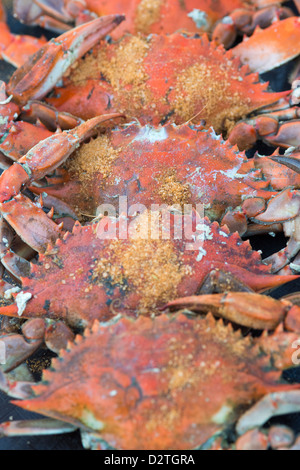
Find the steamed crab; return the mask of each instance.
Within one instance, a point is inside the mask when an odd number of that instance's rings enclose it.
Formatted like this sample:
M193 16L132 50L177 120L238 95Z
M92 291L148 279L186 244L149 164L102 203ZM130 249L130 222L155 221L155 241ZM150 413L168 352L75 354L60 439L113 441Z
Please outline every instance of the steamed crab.
M148 37L128 35L116 42L101 41L91 54L79 61L76 68L69 71L68 75L46 101L61 111L65 111L85 119L109 112L122 112L129 118L136 118L143 124L151 124L156 125L171 122L178 124L189 122L197 123L204 122L207 128L213 126L216 132L229 137L229 141L233 144L237 143L241 149L251 148L258 138L274 146L280 145L286 148L298 146L299 124L296 91L276 93L268 92L266 83L259 83L257 74L251 74L247 67L243 67L238 58L233 59L233 51L225 52L223 48L209 42L206 36L192 38L179 34L167 35L152 35ZM299 26L294 30L299 34L300 30ZM246 122L237 123L247 118Z
M28 24L37 24L55 31L62 32L70 28L70 23L81 23L95 17L109 14L122 13L126 14L126 21L117 33L118 37L128 32L133 33L154 34L169 34L179 30L194 33L211 33L228 47L234 42L237 34L251 34L257 26L264 28L273 22L294 15L290 8L280 6L281 1L276 2L267 0L258 1L228 0L209 1L201 0L132 0L128 1L124 0L119 1L95 0L66 1L62 0L54 2L47 0L14 0L14 14L19 20Z
M17 178L19 182L13 190L3 194L1 208L3 215L25 241L32 243L28 230L20 226L12 211L22 203L21 196L16 196L16 202L10 201L11 197L17 195L25 182L35 194L46 194L64 202L81 217L94 217L106 211L108 206L114 210L114 214L125 212L132 205L141 204L149 209L152 204L184 207L185 204L200 205L210 220L216 220L243 236L247 234L276 232L284 230L290 241L287 248L274 262L274 272L284 268L299 251L298 221L299 217L299 173L281 164L291 160L286 156L260 157L250 160L226 143L211 129L207 131L200 126L184 125L180 126L170 125L156 127L131 124L100 134L96 139L85 144L70 158L65 167L64 182L55 183L49 177L45 183L35 181L48 173L49 167L42 168L43 163L56 146L56 137L50 138L34 149L0 177L0 188L9 183L4 182ZM33 156L39 168L38 173L34 167L29 179L25 173L21 178L20 163L30 167ZM62 144L60 152L55 154L55 167L59 166L70 154L69 150L65 152ZM91 128L93 121L88 121L71 132L76 135L78 129ZM119 207L122 198L126 198L126 208ZM68 132L61 135L61 142L69 136Z
M159 314L166 303L176 298L223 289L250 291L263 291L297 278L299 276L271 274L270 268L261 262L260 254L251 250L249 242L243 242L237 234L230 234L228 229L206 219L201 219L194 211L190 215L174 214L167 212L145 213L137 217L103 218L100 222L85 226L76 223L71 233L66 233L47 249L46 253L40 255L36 263L13 263L14 271L20 277L21 288L2 283L3 296L0 315L32 320L23 327L23 336L6 334L0 339L9 345L11 356L7 364L8 371L29 356L42 344L45 336L47 346L56 352L73 336L70 327L76 330L91 325L94 320L104 321L113 318L119 311L134 317L142 315ZM274 326L278 325L287 313L291 319L299 309L287 303L274 303ZM9 250L4 257L5 264L8 258L16 259ZM266 320L262 328L270 326Z
M141 317L137 320L119 317L112 322L100 324L96 322L63 351L52 363L52 368L44 372L42 381L38 384L11 382L1 373L1 388L19 400L13 402L21 407L45 415L48 419L34 421L1 423L0 434L5 436L61 433L81 429L84 447L98 449L160 449L164 450L208 448L220 434L226 441L228 430L235 424L236 433L241 435L254 428L261 426L272 416L299 411L299 385L292 385L283 381L280 370L276 369L272 361L273 354L265 354L261 341L243 337L221 321L216 322L212 316L191 318L181 314L170 318L164 315L153 319Z

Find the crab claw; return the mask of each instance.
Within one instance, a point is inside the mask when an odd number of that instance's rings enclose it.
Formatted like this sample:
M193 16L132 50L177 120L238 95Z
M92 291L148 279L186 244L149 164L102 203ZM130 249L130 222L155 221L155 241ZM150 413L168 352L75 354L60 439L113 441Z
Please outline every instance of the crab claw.
M23 335L19 334L5 334L0 336L0 340L5 346L5 362L2 366L2 371L8 372L14 369L29 357L40 347L43 342L44 336L44 321L41 319L33 319L24 324L22 329Z
M273 198L269 202L266 210L252 218L253 222L264 224L270 224L275 222L280 223L285 223L294 219L298 218L300 211L300 191L295 190L286 189Z
M300 174L300 155L295 153L290 155L286 154L282 156L280 155L276 155L271 157L272 160L283 165Z
M22 23L30 25L38 25L46 29L49 29L60 34L72 28L71 23L81 24L95 18L96 14L89 11L84 0L74 0L70 1L60 0L52 1L54 0L14 0L13 4L14 10L14 16Z
M108 15L94 20L69 31L55 39L51 40L14 73L7 87L7 91L19 105L23 105L31 99L41 99L51 90L66 71L76 60L80 58L95 45L98 41L104 37L125 19L124 15Z
M198 296L193 296L176 300L168 303L164 308L174 309L187 308L193 311L203 313L211 312L218 317L222 317L230 321L246 327L261 330L274 330L284 319L287 313L292 306L289 302L275 300L270 297L254 293L237 292L237 293L218 294Z
M243 415L242 415L237 424L236 428L237 432L241 435L248 431L264 424L273 417L293 413L300 412L300 390L287 390L285 391L275 392L267 395L260 400L249 410Z
M0 204L10 200L13 197L18 195L23 185L42 178L62 164L77 147L82 142L96 133L99 125L108 120L123 116L116 112L115 114L99 116L83 123L71 130L52 135L35 146L23 157L16 163L6 170L0 177Z

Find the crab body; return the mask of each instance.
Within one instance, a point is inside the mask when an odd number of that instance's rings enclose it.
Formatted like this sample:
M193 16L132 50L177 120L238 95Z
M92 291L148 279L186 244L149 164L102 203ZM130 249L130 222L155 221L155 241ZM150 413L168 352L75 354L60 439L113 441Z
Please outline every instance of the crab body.
M220 222L228 209L243 206L245 216L254 217L265 210L270 199L279 194L278 190L286 189L288 186L299 187L299 175L290 169L276 163L266 157L249 160L226 142L211 129L207 131L200 126L181 126L169 125L158 127L147 126L143 127L133 124L105 132L81 147L69 160L66 167L68 175L64 184L54 185L49 178L48 185L36 184L30 187L35 193L45 192L66 202L76 211L79 217L85 214L95 216L106 211L108 205L118 213L134 210L135 204L141 204L150 209L153 204L184 207L187 203L204 211L209 218ZM248 207L253 205L255 201L260 203L251 212ZM126 206L122 208L120 196L126 201ZM280 222L274 213L274 218L270 223ZM270 184L271 176L274 187L275 191ZM264 172L265 167L267 179Z
M227 120L233 123L257 109L275 102L285 94L267 92L267 85L257 83L257 75L249 74L240 64L238 59L234 60L230 52L226 53L222 48L210 43L206 37L190 38L177 33L169 36L153 35L147 38L129 35L119 41L111 44L102 41L91 55L84 58L65 80L63 86L55 89L54 96L48 101L58 109L67 111L86 119L105 112L117 110L123 112L130 118L138 118L142 124L149 123L156 125L169 119L178 124L184 123L197 115L196 123L204 119L208 127L213 126L217 133L225 130Z
M221 270L237 278L252 289L259 291L287 282L296 276L270 275L270 268L262 263L259 254L251 250L249 242L243 242L237 234L230 234L226 227L220 228L217 223L210 223L208 219L200 219L194 215L187 216L146 212L139 216L129 219L122 217L116 222L110 218L104 218L98 223L87 226L75 225L72 233L68 233L43 255L40 255L38 263L31 264L31 275L22 278L22 291L12 294L16 303L0 308L0 314L33 318L38 317L63 320L71 326L78 327L89 325L96 319L101 321L110 319L121 311L135 317L140 315L159 314L161 308L170 300L195 294L212 270ZM152 226L162 229L166 237L150 238ZM188 223L194 224L192 228Z
M64 80L62 86L55 88L52 96L46 100L61 111L65 111L85 119L108 112L123 112L128 119L136 118L143 124L157 125L172 122L179 124L187 122L199 123L203 122L207 128L212 126L217 132L229 137L236 123L248 117L252 114L256 116L247 140L248 147L252 145L259 137L270 143L277 134L285 114L289 108L288 96L291 92L274 93L267 91L268 85L264 83L259 83L257 74L250 74L248 68L241 65L239 58L233 58L232 51L225 52L222 47L208 41L206 36L193 38L178 34L166 35L153 35L146 37L129 35L116 42L110 43L103 41L88 55L78 63L77 67ZM285 111L273 118L272 112L264 109L286 97ZM288 136L282 135L278 140L281 145L291 146ZM296 116L298 111L293 108ZM297 120L294 125L297 129Z
M235 424L242 411L271 392L283 394L294 387L283 382L280 377L281 373L272 368L271 356L262 357L259 347L249 338L243 338L239 331L234 333L231 327L215 321L211 316L204 318L191 318L181 315L170 318L163 316L153 319L141 318L135 321L123 318L111 323L101 324L95 323L91 331L87 330L83 337L77 336L73 345L69 344L69 351L62 351L59 359L53 360L52 370L44 372L44 382L32 387L34 395L28 400L15 402L18 406L73 425L93 434L85 434L85 445L93 443L96 448L141 449L193 449L201 447L210 438L222 432L224 438L229 427ZM4 423L1 430L7 431ZM23 422L23 433L26 427Z

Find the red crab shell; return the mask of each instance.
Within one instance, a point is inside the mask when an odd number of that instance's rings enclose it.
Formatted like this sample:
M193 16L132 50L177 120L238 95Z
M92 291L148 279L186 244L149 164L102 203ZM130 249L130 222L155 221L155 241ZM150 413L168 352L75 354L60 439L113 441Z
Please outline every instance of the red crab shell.
M265 27L272 22L294 14L289 8L280 8L281 1L277 2L266 0L259 1L227 0L133 0L89 0L77 2L68 0L56 2L47 0L28 2L21 0L14 0L14 14L22 22L28 24L36 24L54 31L61 32L69 29L71 23L79 24L90 20L96 15L100 16L117 13L125 13L126 21L117 33L113 32L113 37L118 37L127 32L148 34L155 33L159 34L163 33L168 34L177 31L185 31L199 33L212 32L217 22L221 20L221 28L218 35L229 37L229 43L233 42L237 32L251 34L257 25ZM226 16L233 14L230 18Z
M143 124L149 123L156 125L169 121L181 124L188 121L199 123L204 119L207 127L213 126L216 132L226 134L233 128L234 124L256 110L275 102L288 93L267 93L268 84L258 83L258 74L250 74L247 67L241 65L238 58L233 58L231 51L227 52L221 47L209 42L206 36L199 38L189 38L177 33L169 36L152 35L147 38L129 35L115 43L101 42L92 53L81 60L64 81L62 86L55 88L53 96L47 100L58 109L69 112L84 119L111 112L122 112L129 118L136 118Z
M134 123L115 130L109 131L81 147L74 156L70 157L67 165L69 181L62 185L53 185L50 178L47 185L34 186L30 188L35 192L44 192L62 199L75 209L79 216L86 215L95 216L100 204L111 204L119 212L119 200L116 195L126 197L128 208L135 203L142 204L149 208L153 204L181 205L190 204L194 207L198 204L202 204L208 217L212 220L221 220L226 210L240 205L246 198L259 197L266 201L276 194L270 185L271 177L273 186L276 190L283 189L287 186L300 187L300 177L294 172L280 165L275 167L275 163L266 158L251 160L217 136L213 130L205 131L199 126L184 125L180 126L168 125L156 128L150 126L140 127ZM268 178L264 177L264 165L268 171ZM272 171L270 176L270 166L273 162ZM120 211L127 212L126 208Z
M267 393L294 388L280 380L281 373L274 371L270 357L261 355L260 349L254 346L251 340L210 317L190 319L183 315L171 317L163 316L153 319L140 318L136 321L122 318L115 323L101 324L95 323L91 333L88 329L83 337L78 336L67 352L62 351L61 356L53 361L52 370L44 372L44 382L33 387L36 397L28 400L14 402L20 407L67 422L94 433L93 438L99 438L99 444L119 449L161 449L168 450L195 449L203 444L216 433L229 428L234 423L241 412Z
M16 303L0 309L0 314L16 316L21 313L23 318L42 317L65 320L69 325L77 327L91 325L95 319L101 321L108 320L120 312L135 316L153 313L160 314L159 308L172 299L195 294L208 274L215 269L220 269L234 276L257 291L266 289L287 282L296 276L270 275L270 268L262 263L259 254L251 250L249 242L243 242L237 234L230 234L226 227L220 228L217 223L210 223L208 219L200 220L194 219L193 233L189 236L185 231L183 237L176 239L175 235L184 222L183 216L171 215L170 235L169 239L133 238L129 230L132 223L139 224L139 238L144 229L148 230L150 221L148 212L136 218L127 219L123 216L116 224L113 219L105 218L97 224L87 226L75 225L72 233L68 233L43 255L39 257L37 264L31 264L31 273L28 278L22 278L22 292L16 295ZM29 299L20 313L18 301L24 299L24 293ZM169 227L165 219L159 219L163 228ZM112 238L101 235L108 230Z
M107 0L86 0L86 5L89 10L95 13L99 16L119 12L126 14L126 21L118 31L117 36L119 37L126 32L134 33L153 34L169 34L179 30L191 32L200 33L211 31L216 22L236 9L239 8L255 6L255 2L250 2L239 0L208 0L135 0L131 1L125 0L119 0L115 1Z

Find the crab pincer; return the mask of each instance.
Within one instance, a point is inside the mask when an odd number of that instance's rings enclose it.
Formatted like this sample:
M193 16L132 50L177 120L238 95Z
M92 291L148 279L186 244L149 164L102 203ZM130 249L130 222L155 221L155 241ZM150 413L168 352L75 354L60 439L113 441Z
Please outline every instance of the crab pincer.
M39 143L17 162L16 162L1 175L0 180L0 210L5 220L9 223L25 242L35 250L39 252L44 252L50 241L54 242L59 236L61 231L61 227L51 220L43 211L43 210L33 203L27 197L20 194L22 187L35 180L40 179L63 163L74 150L86 139L97 133L99 125L108 120L122 116L117 114L100 116L84 123L72 130L53 135Z
M202 313L206 313L210 312L217 316L246 327L261 330L275 330L283 321L289 330L291 327L291 320L293 317L293 330L300 331L300 308L288 301L284 300L277 300L265 295L249 292L225 292L225 293L206 295L198 295L174 300L170 302L163 308L173 310L187 308L195 312Z
M27 62L14 73L7 87L8 94L12 95L15 102L20 105L24 105L31 99L41 99L49 92L72 64L92 48L99 40L103 38L118 25L124 20L124 16L115 14L102 17L80 26L50 41L27 61Z
M1 121L0 125L1 151L3 155L1 161L1 169L7 168L10 160L17 160L41 140L49 136L49 131L53 133L57 129L70 129L81 123L81 119L66 113L62 113L38 101L46 96L62 77L70 66L92 48L125 18L121 15L109 15L80 26L56 38L51 40L30 57L22 66L15 71L7 85L0 81L0 109Z

